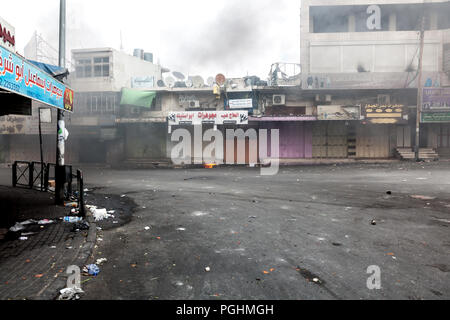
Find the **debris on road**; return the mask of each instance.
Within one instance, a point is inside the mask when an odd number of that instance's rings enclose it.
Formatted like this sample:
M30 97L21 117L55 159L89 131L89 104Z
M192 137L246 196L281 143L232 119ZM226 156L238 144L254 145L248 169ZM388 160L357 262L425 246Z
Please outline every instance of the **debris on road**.
M77 232L85 230L89 230L90 228L90 226L88 222L86 221L81 221L83 222L78 222L74 224L72 228L72 232Z
M106 209L98 209L97 207L93 206L91 206L90 209L89 209L93 216L96 222L101 221L109 218L114 216L110 214L109 215Z
M411 198L421 200L426 200L424 201L430 200L434 200L437 198L435 197L420 195L411 195Z
M80 297L77 295L85 292L80 288L76 287L75 287L71 288L65 288L61 290L60 291L60 295L58 298L58 300L79 300Z
M100 268L95 264L92 264L84 266L82 271L86 274L94 276L97 276L100 272Z
M107 262L107 259L105 258L100 258L96 260L96 264L97 266L101 266L103 263Z
M206 267L205 270L206 272L210 272L211 270L211 268L210 267Z
M392 191L387 191L386 194L388 195L392 195Z
M149 226L146 226L144 229L147 231L151 229Z
M371 225L376 226L374 225L378 225L377 224L376 220L371 220Z
M83 219L80 217L67 216L63 218L63 221L69 223L78 223L82 221Z

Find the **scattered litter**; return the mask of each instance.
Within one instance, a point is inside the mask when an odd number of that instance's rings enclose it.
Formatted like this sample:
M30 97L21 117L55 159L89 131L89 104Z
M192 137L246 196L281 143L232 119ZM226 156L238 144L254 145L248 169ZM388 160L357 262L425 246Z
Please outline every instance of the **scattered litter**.
M374 226L377 224L376 220L372 220L371 223L371 225L375 225Z
M320 279L317 278L313 278L313 282L316 283L320 283Z
M434 200L437 198L435 197L426 196L420 195L411 195L411 198L421 200Z
M28 240L28 237L20 237L19 240L24 241Z
M90 226L88 222L86 221L81 221L83 222L78 222L74 224L72 228L72 232L77 232L85 230L89 230L90 228Z
M146 231L150 230L150 228L151 227L147 226L144 228Z
M76 202L65 202L64 205L66 207L70 207L74 208L78 207L78 203Z
M29 232L27 233L23 233L20 235L24 237L31 236L36 234L38 233L33 232Z
M77 217L67 216L65 217L64 217L63 221L69 223L77 223L82 221L83 219L81 217Z
M75 287L73 288L65 288L61 290L60 291L60 295L58 298L58 300L78 300L79 298L78 294L83 293L85 292L80 288Z
M265 274L269 274L271 272L267 271L264 270L263 273Z
M108 214L106 209L97 209L96 207L92 207L91 206L90 211L94 217L95 221L101 221L109 218L113 216L109 214Z
M53 220L45 219L41 220L38 222L38 225L44 225L53 224L54 222Z
M14 226L9 229L12 232L17 232L25 229L24 225L20 223L16 223Z
M206 272L210 272L211 271L210 267L206 267L205 270Z
M51 249L56 249L58 247L54 246L50 246Z
M100 258L96 260L96 265L99 266L108 261L107 260L106 258Z
M392 195L392 191L387 191L386 194L388 195Z
M41 278L45 275L43 274L37 274L36 273L35 278Z
M112 214L116 213L115 212L115 210L109 210L111 211L107 211L107 213Z
M184 228L178 228L175 230L180 231L186 231L186 229Z
M93 276L97 276L99 274L100 270L100 268L95 264L91 264L83 267L83 272Z

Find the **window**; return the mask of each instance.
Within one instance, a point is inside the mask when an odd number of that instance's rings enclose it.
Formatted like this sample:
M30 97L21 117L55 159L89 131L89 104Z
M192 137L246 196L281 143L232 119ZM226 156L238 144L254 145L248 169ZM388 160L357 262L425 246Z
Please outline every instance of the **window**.
M110 77L110 57L95 57L93 58L84 58L76 60L76 73L78 78L102 77Z
M109 63L110 60L109 57L98 57L94 58L94 77L109 77L110 71L109 73L110 68Z
M78 78L85 78L92 77L92 64L91 59L81 59L76 61L76 74Z

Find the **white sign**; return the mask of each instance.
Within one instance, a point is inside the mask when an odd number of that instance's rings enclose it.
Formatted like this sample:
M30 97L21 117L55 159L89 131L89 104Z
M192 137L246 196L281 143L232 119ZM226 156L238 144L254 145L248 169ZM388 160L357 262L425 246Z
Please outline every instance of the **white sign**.
M233 100L229 100L229 105L230 109L253 109L253 100L251 99L231 99Z
M168 118L169 126L186 124L191 125L212 124L216 125L233 124L239 125L244 124L248 124L248 111L196 111L194 112L170 112Z
M10 24L0 17L0 46L1 46L11 51L15 52L15 28L10 25Z
M52 123L52 116L51 109L49 108L39 108L40 115L40 119L41 123Z
M149 76L147 77L136 77L131 79L131 87L134 88L146 89L147 88L153 88L154 86L154 78L153 76Z

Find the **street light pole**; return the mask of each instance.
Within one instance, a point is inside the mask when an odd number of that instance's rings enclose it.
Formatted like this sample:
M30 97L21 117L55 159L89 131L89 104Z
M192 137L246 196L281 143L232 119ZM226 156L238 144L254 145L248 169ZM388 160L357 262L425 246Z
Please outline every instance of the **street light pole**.
M56 157L55 180L55 200L56 204L63 204L64 200L64 192L65 170L64 153L65 149L64 140L65 127L64 116L64 111L59 109L58 108L57 123L57 138ZM66 43L66 0L60 0L60 7L59 30L59 66L65 69Z
M415 155L415 160L416 162L420 161L420 130L422 102L423 88L422 84L423 54L424 49L425 25L425 12L423 12L420 34L420 45L419 64L418 68L419 73L418 78L418 83L417 104L416 127Z

